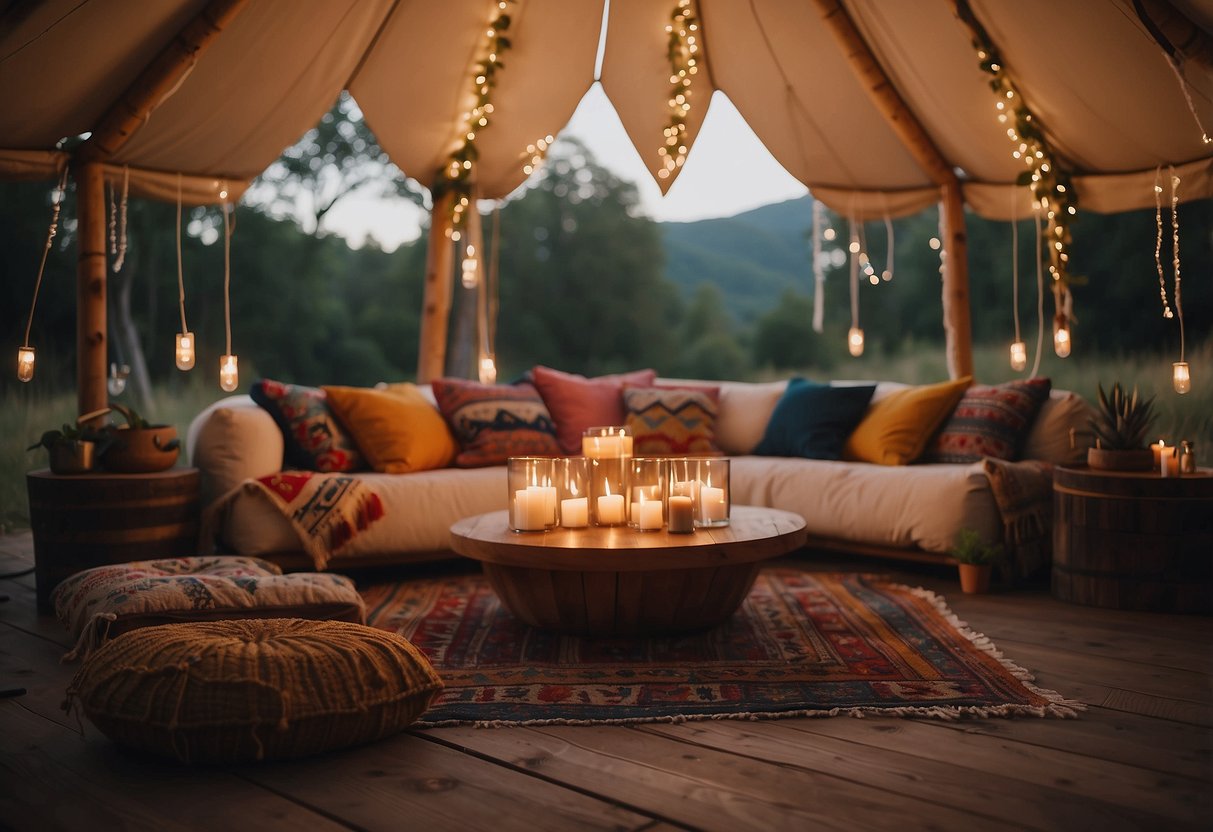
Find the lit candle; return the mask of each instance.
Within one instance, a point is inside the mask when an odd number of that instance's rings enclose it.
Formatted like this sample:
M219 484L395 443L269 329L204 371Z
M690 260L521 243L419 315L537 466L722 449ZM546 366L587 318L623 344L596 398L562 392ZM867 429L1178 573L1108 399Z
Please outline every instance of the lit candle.
M588 502L586 497L579 497L561 500L561 525L568 528L580 528L588 525Z
M691 496L679 495L669 497L669 519L668 528L671 533L688 533L693 532L693 505Z
M705 522L719 521L726 519L726 505L724 497L724 489L704 485L701 490L700 497L702 515Z
M519 530L528 531L543 530L545 526L546 506L543 495L536 490L529 488L515 491L514 514L514 528Z
M624 496L620 494L608 494L597 497L597 504L598 522L603 525L616 525L624 522L625 509Z
M1179 469L1178 448L1174 446L1170 446L1162 449L1160 461L1160 475L1163 477L1171 477L1179 475Z
M544 525L554 525L556 521L556 487L532 485L526 490L535 496L531 498L537 501L544 514Z
M617 458L622 455L622 436L599 436L583 437L583 455L592 459L602 459Z
M1150 447L1153 453L1153 460L1155 468L1159 468L1163 449L1165 448L1165 440L1160 438L1157 444L1152 444Z

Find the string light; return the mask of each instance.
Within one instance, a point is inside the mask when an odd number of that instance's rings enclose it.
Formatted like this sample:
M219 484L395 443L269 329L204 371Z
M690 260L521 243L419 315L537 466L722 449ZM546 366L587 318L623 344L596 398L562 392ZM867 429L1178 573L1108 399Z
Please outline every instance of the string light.
M231 342L230 287L230 237L235 225L227 198L227 191L225 187L221 192L224 230L224 303L226 351L220 358L219 380L221 389L227 392L234 392L239 387L238 364L238 357L232 353Z
M453 192L451 223L446 235L456 241L461 239L471 201L474 164L479 157L476 141L479 133L491 125L495 108L491 100L492 90L496 87L498 73L503 67L502 56L512 45L507 35L511 22L509 7L517 0L498 0L495 17L486 27L481 53L484 57L475 64L471 76L471 96L475 102L471 109L463 113L455 148L450 153L446 164L435 179L435 194ZM551 137L545 137L544 142L550 145ZM535 165L531 161L532 172Z
M1156 170L1155 182L1153 187L1156 207L1156 240L1154 256L1160 287L1160 295L1163 307L1163 317L1169 319L1173 317L1173 313L1169 305L1166 290L1164 271L1161 259L1161 251L1163 235L1163 227L1161 203L1161 197L1163 189L1160 183L1161 165Z
M1181 180L1175 173L1173 168L1169 167L1171 190L1172 239L1173 247L1173 273L1174 277L1173 292L1180 330L1180 361L1173 363L1173 386L1176 392L1182 395L1188 393L1191 388L1190 369L1185 359L1185 338L1181 288L1179 224L1177 211L1178 205L1178 188Z
M550 134L535 141L535 143L527 145L526 149L520 156L523 160L523 173L529 176L539 169L554 141L554 137Z
M129 182L129 167L124 167L123 185L120 205L116 213L114 209L114 200L112 186L110 193L111 197L110 202L111 213L110 234L111 252L116 255L112 267L113 273L119 273L124 263L127 246L127 229Z
M182 234L182 226L181 211L182 205L181 182L181 173L177 174L176 235L177 273L179 293L179 304L181 319L181 331L175 335L175 364L180 371L188 371L194 367L196 358L196 340L193 333L188 328L185 311L185 295L183 279Z
M66 166L61 174L56 190L52 198L52 215L44 248L37 275L22 346L18 349L17 364L17 377L22 382L28 382L33 379L36 361L36 351L29 343L30 331L47 259L57 232L62 203L66 193L68 171Z
M683 166L689 150L687 123L691 109L692 77L698 73L699 42L701 38L700 25L690 0L679 0L671 14L671 22L664 27L668 37L668 55L670 66L670 93L667 102L669 117L663 132L664 141L658 150L661 166L657 171L659 179L667 179L679 168Z
M461 266L461 282L464 287L470 289L476 288L478 284L478 261L476 257L476 249L474 245L468 244L465 248L464 255Z
M1056 307L1055 317L1064 317L1056 324L1069 335L1072 300L1069 288L1069 266L1072 222L1077 213L1077 199L1069 173L1059 167L1055 153L1015 85L991 40L966 3L957 3L958 16L968 25L982 70L993 76L990 85L996 96L995 107L996 117L1000 125L1006 125L1006 133L1013 146L1012 157L1026 165L1015 182L1029 187L1035 200L1045 212L1050 263L1049 268Z

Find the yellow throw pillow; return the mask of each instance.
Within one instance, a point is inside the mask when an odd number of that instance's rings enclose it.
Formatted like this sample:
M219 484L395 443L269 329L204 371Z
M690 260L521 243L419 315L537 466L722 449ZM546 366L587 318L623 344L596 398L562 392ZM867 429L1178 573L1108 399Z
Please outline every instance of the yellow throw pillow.
M956 380L901 390L873 403L848 439L843 451L843 459L887 465L904 465L913 461L919 456L934 433L952 412L971 382L971 377L967 376Z
M407 473L445 467L451 463L457 451L455 442L439 411L411 384L396 384L385 390L337 386L323 386L330 407L354 438L359 448L374 470L387 473Z

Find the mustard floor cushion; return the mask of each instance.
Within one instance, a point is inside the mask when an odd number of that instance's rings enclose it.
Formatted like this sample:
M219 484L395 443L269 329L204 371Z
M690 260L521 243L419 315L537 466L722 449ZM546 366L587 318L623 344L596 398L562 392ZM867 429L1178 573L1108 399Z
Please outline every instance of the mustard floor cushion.
M444 685L425 658L408 640L394 633L348 622L277 618L171 624L134 630L111 640L87 658L67 690L67 709L78 707L101 732L120 745L188 763L227 763L292 758L370 742L402 730L420 716Z
M95 567L75 574L57 586L51 598L58 618L76 639L76 647L64 657L69 660L86 654L108 639L141 627L180 622L264 617L326 619L364 623L366 608L351 579L328 573L294 573L285 576L277 565L254 557L203 556L132 562Z

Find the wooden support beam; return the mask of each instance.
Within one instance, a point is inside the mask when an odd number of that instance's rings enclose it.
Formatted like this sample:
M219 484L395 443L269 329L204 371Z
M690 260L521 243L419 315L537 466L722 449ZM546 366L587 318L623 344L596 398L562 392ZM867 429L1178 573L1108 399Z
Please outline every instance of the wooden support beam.
M77 373L78 415L105 408L108 400L106 373L107 344L106 289L107 282L105 197L103 165L99 162L90 162L76 166L78 233L77 308Z
M449 191L434 202L428 239L422 315L420 325L417 383L427 383L442 376L444 371L451 299L454 258L453 244L448 236L452 224L451 206L454 195Z
M822 19L835 37L873 103L911 154L942 192L941 223L945 229L946 260L944 266L944 299L943 310L949 372L953 378L972 374L972 357L966 235L961 186L955 172L894 86L840 0L814 0Z
M219 34L243 9L249 0L213 0L192 20L178 34L135 79L97 122L90 137L76 152L76 158L82 161L108 160L124 146L152 112L172 90Z

